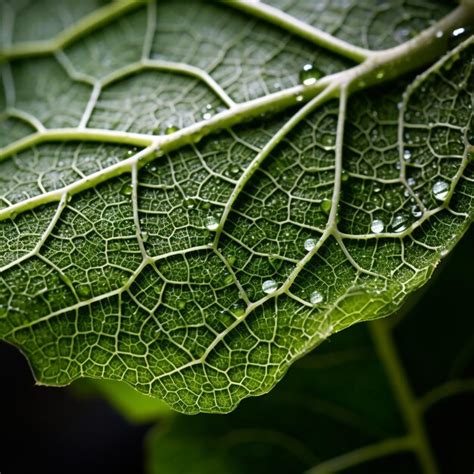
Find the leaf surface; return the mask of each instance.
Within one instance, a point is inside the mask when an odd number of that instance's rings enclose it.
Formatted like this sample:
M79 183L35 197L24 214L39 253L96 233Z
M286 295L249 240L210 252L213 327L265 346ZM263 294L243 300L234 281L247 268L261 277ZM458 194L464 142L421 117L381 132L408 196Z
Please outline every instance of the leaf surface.
M293 362L330 335L358 322L382 317L394 312L411 292L426 282L439 262L463 234L472 219L474 187L472 156L473 38L454 46L447 41L452 31L472 21L473 9L469 2L448 14L445 2L417 6L393 1L384 8L397 13L388 25L391 35L379 31L387 10L366 4L380 14L366 15L349 1L335 10L318 3L306 17L309 3L276 4L187 2L111 2L91 12L71 10L71 21L59 34L53 19L48 33L17 27L28 37L14 36L20 17L12 2L0 2L10 21L0 54L2 71L0 177L0 337L19 347L28 357L38 382L61 386L83 376L122 380L186 413L232 411L242 398L268 392ZM401 13L410 37L438 18L440 22L406 43L397 32ZM416 78L411 69L423 66L425 70ZM47 8L33 13L47 15Z

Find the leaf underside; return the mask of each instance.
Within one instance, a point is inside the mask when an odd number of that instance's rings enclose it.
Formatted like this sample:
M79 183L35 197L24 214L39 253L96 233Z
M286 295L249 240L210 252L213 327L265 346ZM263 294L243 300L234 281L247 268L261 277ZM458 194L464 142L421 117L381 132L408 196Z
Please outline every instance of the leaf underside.
M280 130L300 112L299 98L291 108L238 124L187 143L170 152L149 154L137 141L154 136L167 136L233 110L234 106L297 86L302 65L311 63L324 77L353 67L355 62L224 3L162 1L136 4L119 14L111 14L93 29L47 54L35 53L35 46L111 6L101 1L65 2L43 0L32 3L1 0L0 6L9 26L2 34L0 116L0 209L0 337L24 351L40 384L64 385L81 376L122 380L186 413L232 411L243 397L269 392L293 362L330 335L353 324L394 313L411 291L425 283L442 257L462 235L472 219L474 188L472 103L474 86L472 41L468 41L416 78L414 74L349 96L330 97L283 134ZM400 44L450 11L446 2L391 2L383 7L374 2L288 2L281 0L271 3L302 20L362 49L380 50ZM29 137L67 128L63 137L28 142ZM32 47L28 54L9 57L16 44ZM99 137L88 141L81 132L96 129ZM263 150L279 135L269 154Z

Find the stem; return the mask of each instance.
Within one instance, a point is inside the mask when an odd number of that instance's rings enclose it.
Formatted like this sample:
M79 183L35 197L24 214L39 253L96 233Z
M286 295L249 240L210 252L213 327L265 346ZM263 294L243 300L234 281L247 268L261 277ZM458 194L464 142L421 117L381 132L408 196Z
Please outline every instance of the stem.
M384 320L377 320L369 323L369 327L371 332L375 347L387 374L400 410L409 432L413 438L416 451L420 464L425 474L437 474L438 472L435 461L422 421L422 416L419 411L417 401L411 390L407 376L399 359L389 328Z
M413 449L413 439L409 437L398 438L390 439L364 447L334 458L319 464L307 471L306 474L331 474L362 463L403 451L408 451Z

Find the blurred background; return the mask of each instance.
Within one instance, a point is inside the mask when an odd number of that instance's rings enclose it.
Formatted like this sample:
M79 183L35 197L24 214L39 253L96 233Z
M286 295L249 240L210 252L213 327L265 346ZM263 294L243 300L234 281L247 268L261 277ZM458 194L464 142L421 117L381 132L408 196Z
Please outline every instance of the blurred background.
M148 432L154 431L152 443L159 446L158 453L152 455L153 472L187 472L186 466L179 467L179 457L190 453L190 443L197 442L194 455L195 472L206 472L205 462L199 469L209 447L214 448L213 441L236 427L247 426L250 420L256 433L278 422L279 433L295 431L292 435L325 452L314 456L332 453L331 440L344 439L356 446L365 435L369 439L378 435L365 433L362 427L347 428L321 414L310 414L304 409L292 416L292 390L304 393L318 392L318 400L324 399L324 393L339 393L339 405L350 402L352 411L359 414L360 424L371 421L372 425L390 431L403 429L403 421L397 413L389 418L379 415L390 411L391 407L384 407L384 393L386 381L376 386L375 379L380 370L365 360L342 362L337 369L312 365L334 351L352 344L365 345L364 327L355 327L332 337L312 354L298 362L270 395L244 401L237 411L228 416L176 416L173 426L163 438L157 435L155 421L139 424L128 421L102 397L87 390L36 387L26 360L14 347L0 342L1 417L0 474L45 473L101 473L106 472L134 474L144 472L144 444ZM471 473L474 469L474 429L473 365L474 343L474 229L472 228L438 270L429 287L422 290L394 332L400 355L415 393L423 394L450 377L471 379L470 389L463 390L432 405L426 415L426 428L441 471L446 474ZM250 440L245 452L251 461L251 471L268 472L302 472L308 467L303 460L282 454L278 446L264 446ZM386 458L346 471L350 473L389 472L409 474L419 472L415 461L405 454ZM213 468L208 466L206 471L227 474L225 461L221 460ZM318 371L320 380L333 381L323 387L318 381ZM235 464L235 452L226 461ZM374 403L381 405L379 413L375 413ZM202 439L209 439L210 445L199 444ZM361 388L354 392L353 388L358 382ZM363 392L368 385L372 392Z

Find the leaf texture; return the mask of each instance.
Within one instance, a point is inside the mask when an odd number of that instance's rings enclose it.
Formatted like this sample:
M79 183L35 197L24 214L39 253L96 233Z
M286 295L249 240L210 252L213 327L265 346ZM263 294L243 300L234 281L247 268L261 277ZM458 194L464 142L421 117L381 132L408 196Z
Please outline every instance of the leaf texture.
M472 219L474 190L472 109L474 85L472 37L455 47L446 41L454 28L462 29L473 17L472 5L459 6L452 14L445 2L390 2L378 7L368 2L277 2L273 5L248 2L141 2L83 2L80 7L62 1L56 15L48 16L54 1L25 4L26 16L16 2L0 2L8 27L3 34L0 162L0 336L24 351L40 384L63 385L83 376L122 380L186 413L231 411L243 397L267 393L295 361L333 333L358 322L383 317L397 310L408 294L426 282L441 259L461 237ZM28 17L50 18L36 30ZM425 70L417 78L410 70L423 64Z

